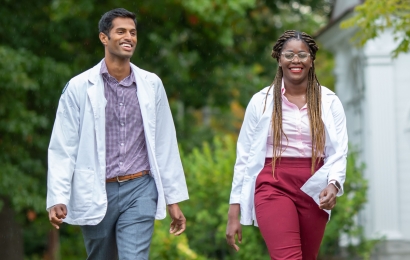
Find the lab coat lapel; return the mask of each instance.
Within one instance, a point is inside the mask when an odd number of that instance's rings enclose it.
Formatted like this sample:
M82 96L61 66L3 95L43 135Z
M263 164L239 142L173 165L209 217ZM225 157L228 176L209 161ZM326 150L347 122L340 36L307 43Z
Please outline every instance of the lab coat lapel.
M91 104L93 115L95 129L96 135L96 139L97 151L100 159L105 159L105 107L107 102L104 95L104 85L102 77L99 72L100 72L101 62L95 66L90 73L88 80L89 82L89 86L87 89L87 94Z
M263 107L261 110L263 114L262 115L259 121L255 130L255 136L258 136L262 133L259 131L265 130L263 129L267 128L267 124L269 124L271 120L273 108L273 101L271 97L269 94L265 111L263 111ZM265 104L262 104L262 108L264 105Z
M155 110L156 106L155 101L155 94L154 87L150 82L146 80L146 75L142 72L136 67L132 66L137 87L137 95L140 106L141 114L142 115L145 134L149 147L153 150L154 145L155 127L155 117L156 115Z
M322 121L324 122L325 128L326 131L329 137L331 142L333 143L337 142L335 134L334 123L333 116L331 110L332 98L331 96L335 93L331 92L326 93L326 92L322 94Z
M248 172L254 174L254 178L260 171L263 167L264 161L259 158L264 158L266 153L266 142L268 134L269 126L271 120L273 105L272 95L269 95L267 101L266 109L263 112L264 103L264 99L261 103L259 109L261 116L255 128L252 139L251 151L250 151L248 159Z
M264 98L259 108L260 110L259 114L263 114L262 115L259 120L257 125L257 129L255 130L259 130L259 131L264 128L266 128L266 124L269 124L272 116L273 106L273 88L274 90L273 86L269 91L269 93L266 98ZM264 95L267 93L266 92L262 94ZM265 100L266 102L266 108L265 105ZM264 109L265 107L265 111Z
M330 112L331 100L328 96L328 94L326 93L322 93L322 118L323 122L326 122L327 117L329 112Z

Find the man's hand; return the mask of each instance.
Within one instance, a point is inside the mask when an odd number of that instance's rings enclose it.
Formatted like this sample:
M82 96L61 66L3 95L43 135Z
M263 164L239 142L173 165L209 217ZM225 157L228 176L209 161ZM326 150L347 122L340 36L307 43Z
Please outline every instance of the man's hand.
M239 236L238 237L238 242L242 244L242 236L241 225L239 219L239 214L240 208L239 204L231 204L229 209L228 216L228 221L226 231L226 238L228 245L229 245L237 251L239 251L240 248L236 245L235 240L235 235Z
M336 204L336 195L338 191L336 187L332 184L330 184L319 194L320 203L319 207L322 209L330 210L333 209Z
M50 209L49 214L49 219L51 224L57 229L59 229L59 225L61 225L63 221L63 219L65 219L67 214L67 210L66 205L62 204L57 204Z
M171 224L170 225L170 233L175 235L176 236L177 236L181 234L185 231L186 227L186 220L184 216L177 203L169 205L168 206L168 211L172 220Z

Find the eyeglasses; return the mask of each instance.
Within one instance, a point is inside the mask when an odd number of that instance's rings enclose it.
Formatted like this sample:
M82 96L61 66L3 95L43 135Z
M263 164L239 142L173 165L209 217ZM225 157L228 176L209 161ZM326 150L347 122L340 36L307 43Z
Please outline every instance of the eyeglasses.
M304 52L300 52L296 54L292 52L283 52L281 53L287 61L293 61L294 57L297 56L300 62L303 62L307 60L310 55L310 53Z

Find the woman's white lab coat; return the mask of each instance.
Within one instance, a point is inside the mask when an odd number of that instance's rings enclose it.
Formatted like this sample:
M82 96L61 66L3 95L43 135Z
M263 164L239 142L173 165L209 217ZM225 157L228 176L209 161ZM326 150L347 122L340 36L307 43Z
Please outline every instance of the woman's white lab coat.
M264 166L266 151L266 145L273 107L273 88L269 91L265 113L263 110L268 87L267 87L254 95L248 105L238 140L237 145L237 157L234 169L234 175L230 199L230 204L240 204L241 214L241 224L246 225L257 224L256 219L254 205L254 200L255 184L257 176ZM328 180L336 180L341 184L341 188L337 196L343 195L343 186L345 179L348 142L345 114L341 103L338 97L331 91L325 87L322 87L322 119L324 123L326 135L325 154L325 163L300 189L313 198L315 202L319 205L319 194L328 184ZM329 213L330 218L330 210L324 210Z

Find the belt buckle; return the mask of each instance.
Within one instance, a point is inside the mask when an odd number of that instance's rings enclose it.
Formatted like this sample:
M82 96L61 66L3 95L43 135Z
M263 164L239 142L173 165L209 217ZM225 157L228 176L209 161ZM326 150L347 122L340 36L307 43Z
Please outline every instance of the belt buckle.
M119 180L119 176L116 176L117 180L118 183L122 183L128 181L129 179L121 181Z

